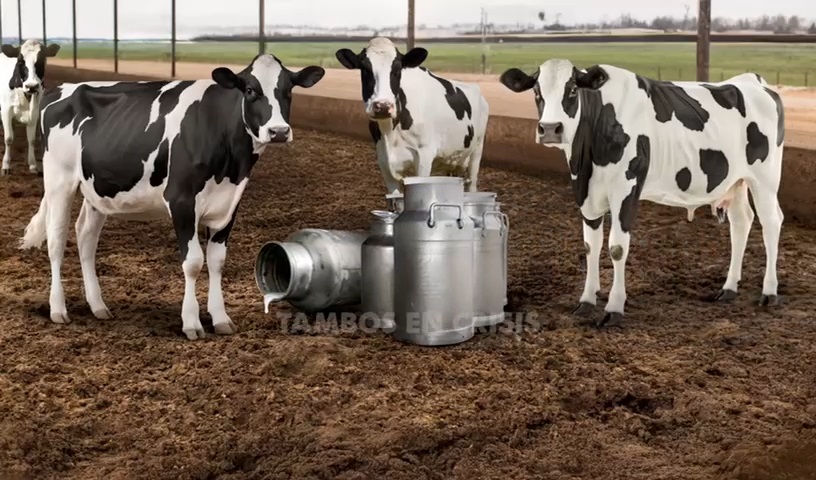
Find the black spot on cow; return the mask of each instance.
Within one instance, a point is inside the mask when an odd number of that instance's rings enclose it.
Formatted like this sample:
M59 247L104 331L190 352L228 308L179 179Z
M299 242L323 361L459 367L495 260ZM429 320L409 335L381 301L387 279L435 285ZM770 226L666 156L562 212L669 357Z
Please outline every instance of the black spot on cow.
M758 160L765 162L769 153L769 142L767 136L761 132L756 122L751 122L747 128L747 136L746 155L748 164L752 165Z
M729 170L729 164L728 160L723 152L718 150L704 149L700 149L700 165L701 169L707 177L707 182L706 193L710 193L718 187L727 177Z
M379 142L382 137L382 132L381 132L377 122L373 121L369 121L368 125L370 134L375 144Z
M571 175L575 177L571 182L575 200L579 208L583 205L588 195L589 182L592 175L593 165L593 142L595 137L594 126L602 106L601 92L589 90L580 90L582 107L581 114L573 141L572 146L571 156L568 160Z
M438 77L424 67L418 67L441 84L445 90L445 99L455 114L458 120L462 120L466 114L469 119L472 118L472 107L466 95L459 87L455 87L449 80Z
M677 172L675 179L677 185L679 189L683 191L687 191L690 185L691 181L691 173L688 167L684 167Z
M703 84L703 87L710 91L717 104L726 109L737 109L743 118L746 117L746 113L744 97L742 91L734 85L718 85Z
M646 92L653 105L656 120L662 123L669 122L674 116L688 129L696 131L703 131L705 125L711 116L697 100L693 98L681 87L670 82L653 80L637 75L638 87Z
M154 169L150 178L150 185L154 187L160 186L162 184L168 173L169 148L168 150L169 143L167 139L164 139L160 145L158 153L154 163Z
M594 134L592 159L594 164L601 166L618 163L622 159L624 150L631 138L624 131L622 126L618 121L615 112L615 107L611 104L605 104L601 108L593 127Z
M407 97L403 90L400 88L396 94L397 104L397 117L395 127L398 126L404 130L409 130L413 124L413 119L407 105Z
M541 93L539 85L536 83L533 89L534 91L534 97L538 113L538 118L542 117L546 103Z
M582 215L583 220L585 224L593 230L597 230L599 228L603 221L603 216L601 216L595 219L588 219L584 216Z
M623 232L630 232L636 219L640 196L644 187L650 164L650 138L644 135L639 135L636 142L636 156L630 162L625 174L627 180L635 180L635 184L625 199L623 200L619 214L620 225Z
M755 73L754 74L758 82L763 83L763 79L759 74Z
M571 118L575 118L579 104L579 97L576 83L574 78L572 78L565 83L563 96L562 99L562 107L565 113Z
M28 77L28 69L23 56L19 55L17 59L17 62L13 71L10 79L8 85L10 89L22 88L24 80Z
M475 133L474 128L472 125L468 125L467 129L467 133L464 138L464 148L469 148L470 146Z
M783 102L780 96L774 91L765 86L765 90L775 103L777 112L777 136L776 145L781 146L785 137L785 118Z

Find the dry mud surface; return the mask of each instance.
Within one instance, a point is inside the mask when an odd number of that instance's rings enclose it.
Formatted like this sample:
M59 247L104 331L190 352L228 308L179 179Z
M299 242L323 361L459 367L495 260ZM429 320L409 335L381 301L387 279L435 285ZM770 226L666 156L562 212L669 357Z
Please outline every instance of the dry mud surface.
M15 141L12 177L0 178L0 249L0 479L64 479L444 479L804 479L816 478L816 249L813 232L790 220L783 227L778 271L785 303L772 311L755 306L763 282L764 252L758 223L751 232L739 298L731 305L710 304L702 298L719 290L729 262L728 227L701 209L693 224L685 221L685 211L643 204L632 243L627 275L629 303L624 327L601 332L581 324L571 314L583 285L581 222L565 179L546 179L486 168L481 175L481 189L497 192L510 218L509 311L534 313L540 328L479 334L466 344L434 349L399 344L383 333L301 330L277 317L292 310L283 305L265 316L253 275L254 258L261 245L302 228L365 229L370 209L382 208L382 187L371 144L300 129L290 147L268 150L255 168L232 235L224 275L224 297L239 334L190 342L181 333L180 311L184 280L170 222L137 223L109 220L99 243L98 266L103 294L116 319L96 321L84 301L73 225L62 270L72 324L58 327L48 320L49 263L46 251L17 251L16 243L42 196L41 178L26 172L22 129ZM609 256L602 254L602 286L607 293L613 275ZM199 303L206 311L206 268L199 279Z

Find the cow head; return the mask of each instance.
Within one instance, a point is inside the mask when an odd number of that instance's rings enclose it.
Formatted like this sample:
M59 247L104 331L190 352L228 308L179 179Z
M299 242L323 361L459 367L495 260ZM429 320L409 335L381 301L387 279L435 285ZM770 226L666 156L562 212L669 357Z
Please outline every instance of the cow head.
M242 93L242 117L246 129L255 142L261 145L272 143L287 143L292 141L293 136L289 121L293 88L297 86L305 88L310 88L321 80L325 73L323 68L316 66L309 66L297 72L290 71L272 54L263 54L255 57L248 67L236 74L226 67L219 67L212 71L212 79L221 86L228 89L236 89Z
M544 62L532 76L516 68L509 69L500 76L501 83L514 92L522 92L533 88L539 116L539 122L536 135L538 143L545 145L556 145L571 144L576 133L581 115L582 101L588 91L598 90L606 83L609 74L600 67L595 66L585 70L578 70L570 61L554 59Z
M41 90L45 76L46 64L46 58L55 56L61 48L58 44L52 44L46 47L38 41L30 39L18 47L7 44L3 44L0 48L5 56L17 60L9 84L10 89L22 89L28 97Z
M348 69L357 69L361 71L362 95L366 113L370 118L376 120L397 118L397 110L402 107L398 104L398 98L401 91L401 80L402 70L406 68L414 68L420 66L427 56L427 49L416 47L404 54L400 53L396 47L388 38L376 37L358 54L346 48L336 51L336 57L341 64Z

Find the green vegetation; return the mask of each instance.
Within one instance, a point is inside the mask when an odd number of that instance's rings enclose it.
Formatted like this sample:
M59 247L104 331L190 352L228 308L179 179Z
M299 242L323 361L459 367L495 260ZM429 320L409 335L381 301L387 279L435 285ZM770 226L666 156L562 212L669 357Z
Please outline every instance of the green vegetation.
M529 72L547 58L566 58L583 67L598 63L606 63L628 68L643 75L670 80L692 80L695 76L695 45L691 43L506 43L488 45L487 73L499 74L509 67L519 67ZM810 85L816 85L816 44L782 44L714 43L711 48L711 80L715 81L748 71L759 73L771 83L794 85L805 85L806 74ZM269 41L266 51L274 53L287 65L298 66L317 64L327 67L340 67L333 54L338 48L347 47L358 51L364 44L354 42L310 43L290 43ZM220 63L245 63L258 52L258 44L249 42L201 42L177 44L177 61ZM431 51L425 66L433 70L476 73L481 73L482 46L478 44L419 44ZM126 43L119 44L120 60L151 60L170 61L170 43ZM112 43L82 42L79 47L79 58L112 58L113 52ZM70 43L59 53L61 58L70 58L72 54Z

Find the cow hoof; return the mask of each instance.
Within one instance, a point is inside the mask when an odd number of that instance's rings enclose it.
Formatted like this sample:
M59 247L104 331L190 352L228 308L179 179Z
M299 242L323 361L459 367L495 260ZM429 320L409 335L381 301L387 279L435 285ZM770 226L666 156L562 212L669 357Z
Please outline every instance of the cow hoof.
M0 176L5 176L9 175L10 172L8 168L2 168L4 169L0 169Z
M623 318L623 313L613 312L605 312L604 317L600 321L596 322L596 327L600 328L603 327L607 327L620 326L622 322Z
M108 320L113 318L113 316L107 307L102 309L93 311L92 314L93 312L94 317L100 320Z
M726 289L722 289L714 298L714 300L720 302L731 302L737 298L737 292L732 290Z
M578 316L586 316L592 313L595 309L595 305L588 302L580 302L578 307L573 310L572 314Z
M779 305L779 300L777 295L768 295L762 294L759 301L759 306L775 306Z
M29 171L32 173L37 174L38 172L38 168L36 167L29 167Z
M189 340L204 339L205 337L205 333L202 327L183 329L183 333L186 335Z
M215 333L222 335L231 335L237 333L237 326L229 318L226 322L218 323L213 325Z
M59 324L67 324L71 322L67 312L53 312L50 314L51 322Z

